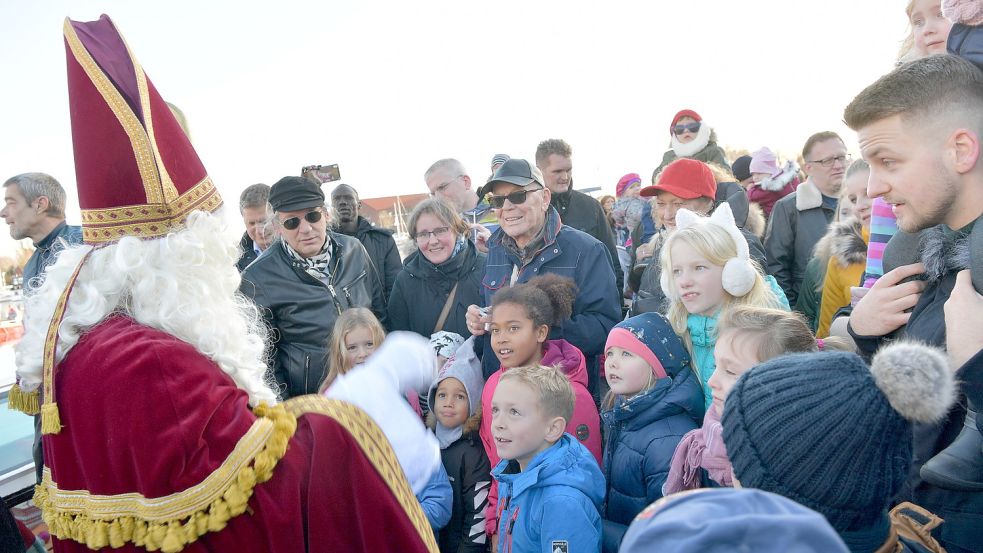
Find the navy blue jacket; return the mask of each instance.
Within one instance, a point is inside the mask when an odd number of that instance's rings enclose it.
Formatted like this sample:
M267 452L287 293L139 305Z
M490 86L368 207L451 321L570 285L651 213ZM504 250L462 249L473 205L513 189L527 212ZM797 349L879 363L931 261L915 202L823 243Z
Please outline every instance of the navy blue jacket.
M519 269L517 283L525 282L540 274L552 273L571 278L575 281L578 291L571 318L551 330L549 339L564 339L579 349L586 358L590 390L595 394L598 375L598 356L602 353L608 332L621 318L621 303L608 251L602 243L589 235L559 222L559 214L551 207L547 213L547 235L545 244L531 261ZM495 292L508 286L513 270L521 261L508 252L501 242L505 232L499 228L488 241L489 248L484 277L482 281L484 305L488 307ZM490 335L486 334L483 341L482 366L485 379L499 369L500 365L491 348Z
M607 488L605 508L602 515L605 520L605 542L611 533L618 542L636 515L653 502L662 497L662 488L668 474L673 453L684 434L699 427L704 414L703 394L699 381L687 363L676 375L660 379L653 388L627 400L619 396L612 408L601 413L606 435L603 463Z
M26 292L33 288L33 280L44 272L47 267L53 262L57 253L66 246L73 246L82 243L82 231L80 226L69 226L63 221L50 232L50 233L35 245L36 249L27 262L23 270L23 287ZM63 243L58 239L64 239Z

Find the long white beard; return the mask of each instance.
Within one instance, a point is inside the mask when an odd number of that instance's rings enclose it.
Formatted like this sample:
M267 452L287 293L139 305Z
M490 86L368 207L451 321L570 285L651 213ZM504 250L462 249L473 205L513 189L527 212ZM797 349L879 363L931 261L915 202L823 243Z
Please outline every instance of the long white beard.
M674 133L671 138L671 146L677 157L684 158L691 157L705 148L708 144L712 132L712 128L702 123L696 137L691 142L684 144L679 142Z
M190 344L213 361L249 395L252 405L259 402L276 403L276 395L266 378L266 358L267 330L255 305L237 292L240 278L235 266L239 250L227 237L220 218L203 212L194 212L188 217L187 228L159 239L147 240L124 238L119 243L94 249L85 263L73 288L59 332L56 361L62 360L85 332L114 313L122 313L142 324L168 333ZM27 392L35 389L41 384L44 340L57 302L78 262L93 247L82 245L63 249L44 275L42 284L25 302L25 335L15 350L20 386Z

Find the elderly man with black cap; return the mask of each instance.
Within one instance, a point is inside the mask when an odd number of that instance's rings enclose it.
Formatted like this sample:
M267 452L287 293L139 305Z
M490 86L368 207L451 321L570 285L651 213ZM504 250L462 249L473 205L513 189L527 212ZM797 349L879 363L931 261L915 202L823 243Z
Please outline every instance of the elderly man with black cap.
M328 212L320 185L301 177L284 177L272 186L269 198L280 240L243 272L240 291L260 307L267 325L275 331L272 345L271 368L284 399L317 391L326 374L327 344L336 319L344 310L354 307L368 307L386 324L384 297L376 271L361 243L355 238L328 231Z
M619 295L608 251L602 243L588 234L561 223L558 212L550 205L551 191L545 187L542 172L526 160L513 158L503 164L481 191L495 211L501 226L488 240L488 255L482 289L485 306L490 305L493 294L503 288L527 281L537 275L552 273L571 278L575 281L578 290L571 318L558 327L551 328L550 339L564 339L580 349L586 358L591 392L596 396L598 380L598 357L602 352L608 332L621 318ZM469 330L475 335L485 335L484 324L489 318L480 315L478 306L471 305L468 310L467 319ZM485 339L482 360L483 370L486 377L499 368L489 339Z

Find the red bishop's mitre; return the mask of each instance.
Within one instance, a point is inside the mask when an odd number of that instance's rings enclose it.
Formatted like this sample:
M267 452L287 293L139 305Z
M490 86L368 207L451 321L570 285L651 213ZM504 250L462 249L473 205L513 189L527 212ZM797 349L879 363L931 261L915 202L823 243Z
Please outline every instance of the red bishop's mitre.
M187 136L108 16L103 15L95 22L78 22L65 18L64 33L66 47L69 96L77 185L85 243L95 245L114 242L125 236L156 238L182 228L186 216L193 210L214 211L221 205L222 199Z

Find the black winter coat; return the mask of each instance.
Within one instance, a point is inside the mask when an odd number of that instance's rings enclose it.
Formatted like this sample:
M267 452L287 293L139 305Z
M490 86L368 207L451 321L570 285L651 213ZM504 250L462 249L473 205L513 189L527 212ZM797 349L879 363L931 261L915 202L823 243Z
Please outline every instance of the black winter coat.
M479 553L487 550L487 542L485 531L485 511L492 478L490 464L476 430L468 433L446 448L441 450L442 463L448 475L453 493L453 507L450 521L437 535L438 546L441 553Z
M478 251L473 243L469 240L465 249L439 266L431 263L418 250L406 258L406 263L396 277L388 305L391 330L408 330L429 338L455 283L459 283L453 304L442 328L466 337L470 336L465 317L468 305L482 305L482 289L481 282L485 271L486 255Z
M551 204L557 211L563 224L586 233L600 241L609 251L618 291L623 290L624 276L620 263L612 229L608 223L606 215L597 200L577 190L571 190L566 193L552 195Z
M898 501L910 501L945 519L944 523L932 533L948 551L965 550L983 552L983 540L979 540L979 529L983 527L983 493L942 489L923 481L918 474L922 465L952 442L961 430L966 413L965 402L960 398L945 419L937 425L913 424L913 464L907 483ZM948 240L925 249L945 254L933 255L919 252L922 261L930 271L936 271L939 277L928 282L911 314L907 325L886 337L858 336L848 327L862 355L869 359L884 342L901 338L915 339L932 346L946 348L944 306L955 284L957 272L964 268L958 260L969 255L958 252L962 248L969 248L967 243L953 245L951 231L942 231L940 226L923 232L921 242L924 246L938 240ZM956 380L960 382L962 390L979 393L983 372L976 365L980 354L954 373ZM917 261L918 257L903 260L891 259L887 254L891 249L889 244L884 258L885 271L898 266ZM904 238L903 232L895 236L900 240ZM976 225L983 224L977 219Z
M237 262L237 267L240 273L259 256L255 251L253 240L249 237L248 233L244 233L240 241L241 256Z
M363 244L370 259L375 266L378 278L377 282L382 286L384 299L389 299L396 277L402 267L402 261L391 230L375 227L364 217L358 216L356 231L353 235L337 231L340 233L355 237Z
M278 384L283 399L316 392L326 375L329 338L338 315L346 309L354 307L370 307L383 325L387 324L384 300L374 274L375 270L360 242L355 238L328 232L331 242L330 285L325 284L309 274L289 256L282 241L274 242L267 251L243 271L240 292L256 303L266 324L272 331L271 340L270 369Z

